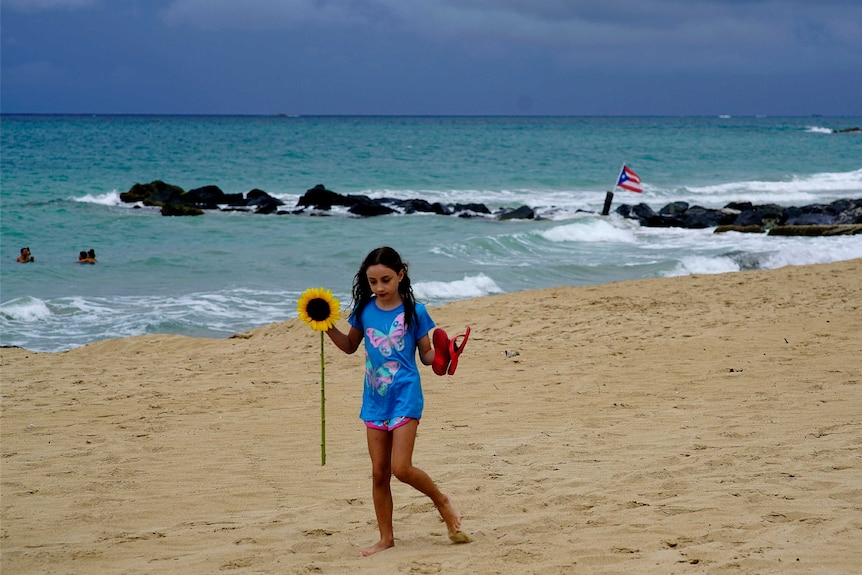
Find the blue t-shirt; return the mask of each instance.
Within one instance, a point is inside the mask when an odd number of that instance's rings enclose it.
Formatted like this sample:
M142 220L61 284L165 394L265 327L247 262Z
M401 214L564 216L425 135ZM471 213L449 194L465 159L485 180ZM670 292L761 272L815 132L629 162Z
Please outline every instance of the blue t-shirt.
M428 334L435 325L424 304L416 303L415 308L418 319L412 322L408 330L405 326L405 310L403 304L390 311L378 309L376 300L372 299L363 309L360 318L351 313L349 320L350 325L363 332L365 345L365 374L363 396L360 418L365 421L389 420L401 416L419 419L423 413L424 401L416 359L417 341Z

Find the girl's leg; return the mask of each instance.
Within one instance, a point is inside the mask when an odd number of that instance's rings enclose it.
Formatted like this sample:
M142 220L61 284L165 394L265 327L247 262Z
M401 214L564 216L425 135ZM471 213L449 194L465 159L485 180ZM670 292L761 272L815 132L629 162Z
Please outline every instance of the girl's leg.
M450 534L459 533L462 517L446 495L441 492L426 473L412 464L412 457L419 420L412 419L407 423L397 428L392 431L391 458L391 468L396 478L410 485L427 496L432 500L446 524Z
M393 510L393 505L390 487L390 481L392 473L392 433L384 430L367 428L367 442L372 464L372 488L373 500L380 536L378 543L361 551L362 556L368 556L394 546L394 538L392 518Z

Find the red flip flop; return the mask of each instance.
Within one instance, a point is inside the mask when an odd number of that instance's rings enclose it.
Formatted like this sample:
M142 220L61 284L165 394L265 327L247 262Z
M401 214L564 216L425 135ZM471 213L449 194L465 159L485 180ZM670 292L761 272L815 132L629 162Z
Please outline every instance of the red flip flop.
M459 357L466 344L470 334L470 328L468 325L464 334L461 334L454 337L449 341L449 348L450 362L448 370L448 375L453 375L457 367ZM462 338L459 345L458 341L459 338Z
M444 329L438 328L434 330L432 338L435 355L432 364L432 368L435 374L442 376L446 374L450 361L450 340Z

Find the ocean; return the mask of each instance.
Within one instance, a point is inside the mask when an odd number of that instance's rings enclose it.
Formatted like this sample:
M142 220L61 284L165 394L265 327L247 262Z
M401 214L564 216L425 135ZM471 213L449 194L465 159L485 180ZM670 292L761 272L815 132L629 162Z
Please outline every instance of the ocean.
M364 117L3 115L0 119L0 344L38 351L62 351L102 339L157 333L219 338L296 316L296 298L307 287L327 287L347 306L354 274L366 253L379 245L393 245L407 261L417 297L428 304L557 286L592 285L639 278L719 273L862 258L861 236L785 237L667 228L646 228L616 215L597 215L624 162L638 173L644 184L643 195L616 189L613 206L645 202L656 210L675 200L717 209L734 200L795 206L862 197L862 133L832 133L862 124L860 117ZM337 193L457 203L484 203L492 211L526 205L537 211L538 219L499 221L491 217L463 217L420 214L358 218L336 208L329 214L283 215L212 211L197 217L162 217L158 209L121 203L119 195L135 184L161 180L187 190L213 184L230 194L259 188L293 206L305 191L320 183ZM78 265L78 252L94 248L99 264ZM29 246L36 261L26 265L15 261L21 247Z

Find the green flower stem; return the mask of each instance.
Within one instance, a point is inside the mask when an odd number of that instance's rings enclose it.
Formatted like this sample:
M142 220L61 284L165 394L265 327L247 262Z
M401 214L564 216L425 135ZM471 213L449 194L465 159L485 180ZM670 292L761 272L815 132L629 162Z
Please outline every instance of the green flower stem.
M325 429L326 425L325 410L325 391L324 346L324 332L320 331L320 359L321 381L321 465L324 466L326 462L325 439Z

